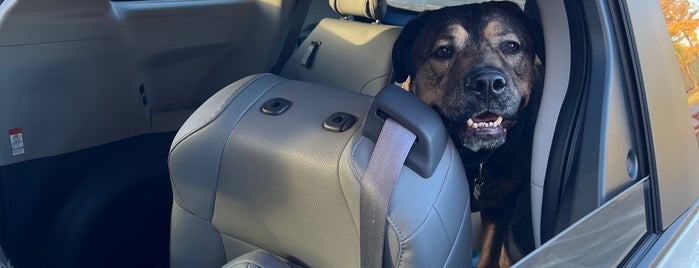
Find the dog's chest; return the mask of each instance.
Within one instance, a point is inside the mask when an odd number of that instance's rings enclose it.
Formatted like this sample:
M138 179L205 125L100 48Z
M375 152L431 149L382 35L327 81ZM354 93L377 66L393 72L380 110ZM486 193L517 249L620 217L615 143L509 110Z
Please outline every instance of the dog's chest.
M512 165L512 163L503 163L503 156L490 151L490 153L479 155L462 156L464 166L468 180L472 205L472 211L477 211L502 207L505 203L506 199L518 194L519 191L523 189L522 184L523 177L517 165ZM506 158L512 160L517 158L516 156L511 156Z

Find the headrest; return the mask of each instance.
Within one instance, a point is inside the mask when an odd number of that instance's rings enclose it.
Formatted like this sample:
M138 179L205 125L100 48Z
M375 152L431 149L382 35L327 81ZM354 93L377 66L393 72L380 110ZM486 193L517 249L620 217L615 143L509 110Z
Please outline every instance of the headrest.
M385 13L387 6L386 0L329 0L329 4L332 9L337 13L342 16L360 16L375 20L381 20Z

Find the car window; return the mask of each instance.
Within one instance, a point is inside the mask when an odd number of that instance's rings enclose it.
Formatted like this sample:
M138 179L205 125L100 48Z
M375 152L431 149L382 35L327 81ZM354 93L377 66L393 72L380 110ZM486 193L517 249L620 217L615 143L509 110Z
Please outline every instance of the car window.
M474 3L484 2L487 0L388 0L387 3L392 6L404 9L415 11L420 11L436 9L447 6L453 6ZM525 0L511 0L511 2L517 3L520 7L524 7Z
M699 28L699 0L659 0L665 19L670 36L673 42L673 46L678 65L682 75L693 124L695 134L699 140L699 38L698 34Z

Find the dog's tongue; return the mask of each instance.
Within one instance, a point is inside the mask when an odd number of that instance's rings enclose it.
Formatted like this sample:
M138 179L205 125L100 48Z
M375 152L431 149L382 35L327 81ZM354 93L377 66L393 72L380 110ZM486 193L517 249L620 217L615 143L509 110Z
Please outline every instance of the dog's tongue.
M474 122L492 122L497 120L499 116L499 115L490 112L487 112L480 114L473 117L470 119Z

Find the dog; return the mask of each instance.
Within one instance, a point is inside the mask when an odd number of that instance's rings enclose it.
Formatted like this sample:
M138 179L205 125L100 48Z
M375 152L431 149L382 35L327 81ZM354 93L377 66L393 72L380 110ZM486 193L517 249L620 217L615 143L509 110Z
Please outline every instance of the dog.
M407 90L435 108L442 118L451 138L457 146L469 179L472 211L481 211L482 251L476 267L509 267L512 263L507 251L508 229L518 196L529 188L532 139L540 93L534 89L538 79L532 33L534 25L517 5L511 2L498 1L450 7L424 12L407 23L394 45L392 56L395 80L399 83L408 82Z

